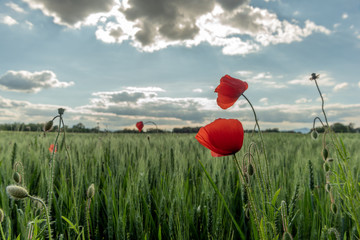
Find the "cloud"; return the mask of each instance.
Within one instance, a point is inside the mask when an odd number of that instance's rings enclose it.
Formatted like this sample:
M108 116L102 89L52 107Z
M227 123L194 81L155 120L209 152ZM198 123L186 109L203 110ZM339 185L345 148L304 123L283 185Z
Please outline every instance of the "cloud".
M347 13L343 13L342 15L342 19L347 19L348 18L348 14Z
M31 9L39 9L47 16L53 17L54 23L67 26L71 28L75 27L79 27L86 22L87 18L91 17L91 15L104 12L108 12L115 5L114 0L82 0L60 1L36 0L22 0L27 3Z
M19 13L25 13L25 10L23 9L18 5L12 2L7 2L9 3L4 4L13 10Z
M151 52L177 45L189 47L196 46L205 42L213 46L221 47L224 54L229 55L247 54L259 51L263 47L273 44L290 43L296 41L301 41L308 36L316 32L329 35L331 31L306 19L303 27L292 21L279 20L277 15L266 10L250 6L247 0L240 1L224 0L201 0L197 1L185 0L162 0L151 2L144 0L128 0L122 2L118 12L112 10L99 24L96 33L97 38L107 43L121 43L125 40L129 40L132 45L141 51Z
M40 72L16 71L9 71L0 77L0 86L3 90L30 93L37 93L43 89L52 88L63 88L71 86L75 83L73 82L60 82L52 71L45 70Z
M336 85L335 86L333 89L334 92L336 92L343 89L347 88L349 84L346 82L342 82L344 83L340 83Z
M258 101L261 103L265 105L268 105L268 98L262 98Z
M296 85L311 86L316 84L313 81L309 80L310 76L310 74L307 75L303 74L305 75L301 75L296 78L292 80L288 81L288 84L292 85ZM336 84L334 80L329 74L324 72L320 72L320 77L321 78L317 79L318 84L322 86L333 86Z
M33 9L40 9L45 15L53 17L55 23L72 28L78 28L84 25L97 25L96 38L106 43L120 43L127 41L140 51L151 52L166 48L170 46L181 46L190 47L205 43L222 48L223 55L243 55L256 52L269 45L274 44L291 43L295 41L300 41L314 33L330 34L331 31L308 20L301 26L295 21L279 20L277 15L267 10L251 6L249 0L241 0L237 1L231 0L160 0L156 1L140 0L125 0L121 1L111 0L100 1L96 0L76 0L63 2L43 0L24 0Z
M201 93L204 91L202 89L198 88L191 90L196 93Z
M358 83L358 87L360 88L360 80Z
M0 18L0 23L1 23L11 26L19 23L16 21L16 20L9 16L4 16Z
M312 102L312 99L302 98L298 99L294 102L298 104L308 103Z
M149 90L158 88L152 87L139 92L134 88L125 88L120 91L94 93L88 104L74 107L43 104L34 104L28 101L21 101L0 97L0 122L23 122L42 123L47 121L57 114L57 109L61 107L65 108L64 120L66 125L71 126L81 122L87 127L94 127L99 121L101 127L113 130L125 128L135 128L134 123L139 120L156 122L160 128L170 129L181 126L202 126L218 118L238 118L247 130L254 127L254 117L250 107L247 103L241 104L242 98L231 108L225 111L220 109L216 103L216 95L212 98L191 98L166 96L166 91L156 92ZM271 105L259 104L254 106L262 129L277 127L281 129L290 129L311 126L314 117L322 115L320 104L311 105L303 100L303 104L287 104ZM357 125L360 125L360 104L326 104L326 109L329 121L348 123L349 119ZM262 103L267 102L263 98Z
M260 88L273 88L278 89L287 87L286 84L285 84L278 80L279 79L283 77L281 76L275 76L277 77L272 76L269 72L262 72L256 73L245 71L235 72L244 76L248 76L242 80L246 81L249 84L256 86Z

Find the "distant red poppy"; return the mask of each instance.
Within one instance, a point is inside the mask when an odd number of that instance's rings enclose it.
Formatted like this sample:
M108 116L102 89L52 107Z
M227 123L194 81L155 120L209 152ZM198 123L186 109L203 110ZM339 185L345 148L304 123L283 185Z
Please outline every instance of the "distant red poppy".
M144 123L141 121L136 123L136 127L138 128L139 132L141 132L144 126Z
M51 144L49 148L50 153L54 152L52 151L57 152L57 150L56 146L54 151L54 144Z
M232 106L243 93L247 90L248 86L247 82L234 78L228 75L224 75L220 80L220 83L215 90L218 94L217 103L222 109L226 109Z
M202 145L211 150L212 157L218 157L230 155L234 154L242 148L244 135L244 131L241 122L236 119L216 119L215 121L201 128L195 137Z

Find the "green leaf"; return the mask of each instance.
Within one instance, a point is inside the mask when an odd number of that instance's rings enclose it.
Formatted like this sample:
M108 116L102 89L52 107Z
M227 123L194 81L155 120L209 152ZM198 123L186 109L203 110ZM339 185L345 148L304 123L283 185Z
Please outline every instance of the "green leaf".
M73 230L77 233L75 234L79 234L79 230L77 228L70 220L63 216L61 217L70 225L70 229L75 229Z
M273 198L271 202L272 206L275 206L275 204L279 194L280 194L281 188L279 188L275 193Z
M163 239L161 237L161 225L159 225L158 238L159 240Z
M220 199L223 203L233 222L240 235L241 239L245 239L245 235L244 234L237 223L235 219L231 213L226 202L224 198L213 181L211 177L206 170L204 166L199 159L199 162L208 179L211 184L213 188L220 198Z

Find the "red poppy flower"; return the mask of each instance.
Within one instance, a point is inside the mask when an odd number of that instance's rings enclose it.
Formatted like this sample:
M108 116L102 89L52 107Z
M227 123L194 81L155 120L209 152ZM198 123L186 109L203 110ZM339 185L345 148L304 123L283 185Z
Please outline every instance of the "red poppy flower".
M220 83L215 90L218 94L217 103L222 109L226 109L232 106L242 94L246 91L248 87L247 83L241 80L232 77L228 75L224 75L220 80Z
M211 150L212 157L217 157L231 155L236 153L242 148L244 135L244 131L241 122L235 119L216 119L215 121L201 128L195 137L202 145Z
M57 150L56 146L54 151L54 144L51 144L49 148L50 153L54 152L52 151L57 152Z
M141 121L136 123L136 127L138 128L139 132L141 132L144 126L144 123Z

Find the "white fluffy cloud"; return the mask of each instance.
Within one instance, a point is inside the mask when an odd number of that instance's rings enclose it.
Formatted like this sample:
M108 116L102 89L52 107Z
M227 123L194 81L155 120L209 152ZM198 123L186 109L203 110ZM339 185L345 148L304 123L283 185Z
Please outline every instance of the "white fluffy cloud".
M311 86L316 84L313 81L309 80L310 76L311 75L301 75L296 78L292 80L288 81L288 84L292 85L296 85ZM327 73L323 72L320 72L320 78L316 80L320 86L325 86L329 87L330 86L334 86L336 83L332 77Z
M40 72L16 71L9 71L0 77L0 86L3 90L10 91L22 92L31 93L35 93L41 91L42 89L53 88L63 88L68 87L74 84L74 82L60 82L52 71L45 70Z
M9 3L4 4L13 10L19 13L25 13L24 9L22 8L18 5L12 2L7 2Z
M334 92L336 92L343 89L347 88L349 84L346 82L342 82L344 83L340 83L334 86L336 87L333 88Z
M64 2L41 0L24 0L32 9L40 9L45 15L53 17L55 23L74 28L89 24L97 25L96 38L107 43L121 43L126 40L140 51L153 52L171 46L179 45L189 47L196 46L202 43L208 43L213 46L221 47L224 54L230 55L247 54L258 51L264 47L273 44L290 43L296 41L300 41L314 33L330 34L331 31L307 19L302 25L290 20L280 20L277 15L267 10L251 6L249 0L234 1L230 0L160 0L156 1L140 0L124 0L120 2L116 0L106 0L102 1L94 0L77 0Z
M18 22L16 20L9 16L0 16L0 23L2 23L10 26L13 25L18 24Z
M281 81L282 76L273 76L271 73L267 72L261 72L255 73L248 71L239 71L235 74L239 75L242 80L245 81L255 87L262 88L273 88L278 89L287 87L288 86Z
M302 98L298 99L294 102L298 104L309 103L313 101L310 99L305 98Z

